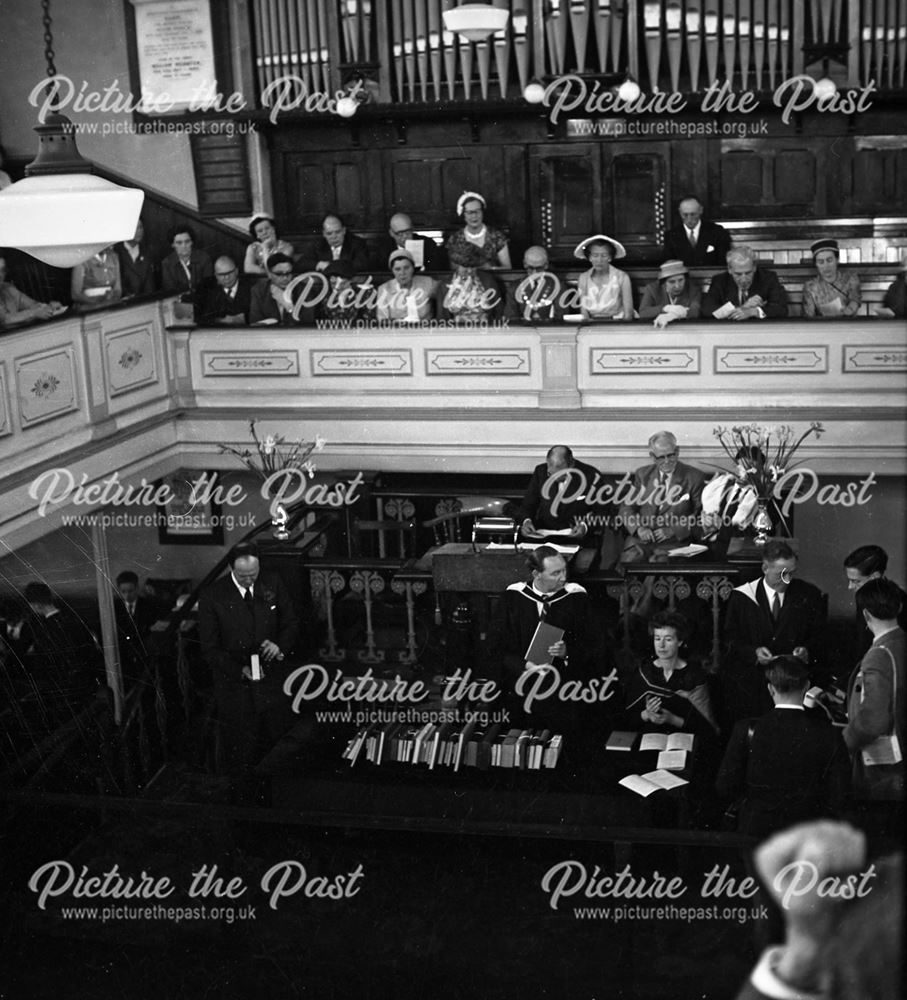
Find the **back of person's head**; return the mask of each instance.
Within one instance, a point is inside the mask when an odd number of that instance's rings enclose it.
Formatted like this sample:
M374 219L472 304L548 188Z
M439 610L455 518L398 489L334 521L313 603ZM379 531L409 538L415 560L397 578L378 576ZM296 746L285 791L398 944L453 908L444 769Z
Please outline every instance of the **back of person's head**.
M887 568L888 556L884 549L876 545L866 545L853 550L845 559L843 564L845 568L855 569L864 577L871 577L875 572L883 576Z
M784 541L778 539L767 542L763 549L763 562L770 563L780 560L796 559L796 554L792 548Z
M808 686L809 676L808 666L800 659L792 655L782 655L774 657L766 663L764 670L766 681L780 694L791 694L803 690Z
M903 925L903 855L899 852L874 861L875 876L869 883L869 892L847 904L837 926L837 931L828 942L824 964L828 978L826 994L829 1000L901 1000L905 996L901 950Z
M138 587L139 579L137 574L132 571L126 570L118 574L115 582L118 587L123 584L131 584Z
M27 603L41 605L53 605L53 597L52 592L47 584L39 581L33 581L26 586L24 592L24 597Z
M232 548L228 556L228 563L231 568L235 565L236 561L241 558L251 558L260 559L259 547L254 543L247 542L238 544Z
M869 580L855 592L855 601L857 609L861 615L865 610L874 618L884 621L890 621L896 619L901 609L901 594L899 588L894 582L884 578L874 578Z

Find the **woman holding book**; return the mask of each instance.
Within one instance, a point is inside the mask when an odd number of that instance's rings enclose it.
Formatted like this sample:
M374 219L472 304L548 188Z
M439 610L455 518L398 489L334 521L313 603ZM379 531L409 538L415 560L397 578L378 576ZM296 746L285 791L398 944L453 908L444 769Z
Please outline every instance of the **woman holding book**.
M654 615L649 624L649 632L653 639L654 658L641 663L627 684L627 710L633 720L639 719L660 731L680 730L704 734L713 734L717 731L708 690L706 673L698 664L686 661L681 654L688 631L686 619L677 612L663 611Z

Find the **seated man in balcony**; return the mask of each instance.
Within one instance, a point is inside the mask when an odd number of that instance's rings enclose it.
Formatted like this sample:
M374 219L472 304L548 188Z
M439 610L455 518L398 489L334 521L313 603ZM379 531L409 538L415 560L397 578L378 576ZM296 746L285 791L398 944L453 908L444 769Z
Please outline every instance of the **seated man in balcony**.
M0 256L0 329L10 328L39 320L48 319L65 309L59 302L41 303L34 300L17 289L13 283L6 280L7 272L6 260Z
M397 213L389 221L388 235L377 240L376 258L382 268L386 259L398 250L412 253L414 248L406 243L416 243L421 245L421 263L414 262L414 268L417 273L445 271L448 267L445 250L430 237L414 231L413 222L407 214Z
M727 272L715 275L703 300L702 311L703 316L736 321L751 319L782 318L788 316L788 296L776 273L768 269L757 267L753 250L747 246L738 246L727 253Z
M875 309L875 315L881 318L907 318L907 253L901 258L901 273L889 287L886 291L882 305Z
M680 259L687 267L702 266L721 266L725 261L727 252L731 249L731 239L729 233L722 226L703 218L703 206L695 196L681 200L678 209L682 224L667 231L664 242L664 252L666 260Z
M559 322L563 320L564 312L561 301L562 287L558 279L552 274L548 272L549 262L547 251L542 246L532 246L527 249L523 258L524 276L508 285L505 315L509 318L531 323L542 323Z
M214 276L202 279L194 295L195 322L200 325L249 325L252 289L256 283L256 279L240 272L234 260L228 256L220 256L214 263Z
M213 263L208 253L195 248L196 236L192 227L178 225L171 228L167 238L174 251L161 261L161 286L163 291L172 294L191 295L203 279L213 276Z
M356 274L369 272L369 250L365 240L349 232L344 222L337 214L327 214L322 221L322 235L315 244L314 269L324 271L331 262L341 260L349 262Z
M763 677L763 668L776 655L793 655L809 666L812 683L821 683L828 679L822 672L822 638L826 623L826 609L822 594L814 585L794 578L797 571L797 556L785 541L772 540L763 549L762 577L735 588L728 601L723 636L727 652L719 677L725 723L764 713L772 708Z
M261 574L258 550L254 544L244 543L235 547L229 555L230 574L214 582L202 593L199 604L199 630L202 655L212 670L220 736L221 768L245 776L257 758L261 739L276 739L288 706L280 688L285 674L284 662L296 643L298 631L297 617L290 598L278 577ZM256 677L256 660L260 677Z

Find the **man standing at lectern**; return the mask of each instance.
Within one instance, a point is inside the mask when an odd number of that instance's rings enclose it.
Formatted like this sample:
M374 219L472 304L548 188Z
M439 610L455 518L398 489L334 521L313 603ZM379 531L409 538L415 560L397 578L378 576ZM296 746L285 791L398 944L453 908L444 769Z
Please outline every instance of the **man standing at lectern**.
M283 664L297 640L298 622L290 598L278 577L260 573L259 552L254 544L244 543L235 547L229 556L230 574L213 583L202 593L199 605L199 625L202 654L212 670L220 736L222 769L246 775L255 761L260 737L276 739L279 718L286 713L287 703L281 689L286 670ZM256 677L256 659L260 677Z
M687 267L706 266L722 266L731 247L730 235L723 227L709 220L703 219L703 206L694 196L681 201L679 205L679 214L683 224L670 229L665 235L664 246L665 260L682 260Z

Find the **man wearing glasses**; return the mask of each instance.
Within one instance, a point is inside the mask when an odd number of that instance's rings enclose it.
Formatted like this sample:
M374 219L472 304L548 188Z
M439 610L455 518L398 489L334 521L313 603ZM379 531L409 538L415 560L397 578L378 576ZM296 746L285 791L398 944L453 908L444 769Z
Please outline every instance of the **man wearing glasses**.
M509 285L506 306L506 316L529 323L562 322L564 313L561 301L562 287L557 277L548 270L549 262L547 251L542 246L531 246L526 251L523 258L524 276Z
M407 214L397 213L391 217L387 236L379 239L377 251L378 266L383 268L385 261L397 250L405 250L413 256L416 274L446 271L449 265L446 259L446 253L443 248L438 246L432 238L414 231L413 222ZM421 264L416 259L418 255L418 247L413 247L413 243L420 244L422 249Z
M259 281L252 289L249 318L250 324L275 325L287 326L308 325L314 323L314 310L308 305L294 311L284 294L294 275L293 260L285 254L279 252L268 256L266 263L267 277ZM326 280L317 276L318 280L324 282L325 290L327 286Z
M668 431L660 431L650 438L648 444L652 464L637 469L634 474L630 501L620 507L620 523L627 532L621 563L645 561L653 555L687 543L694 526L698 525L701 515L701 497L706 478L705 473L679 461L679 448L675 436Z
M251 292L257 280L240 272L234 260L228 256L220 256L214 263L214 278L204 278L196 290L194 303L196 323L200 325L248 325L251 302Z

